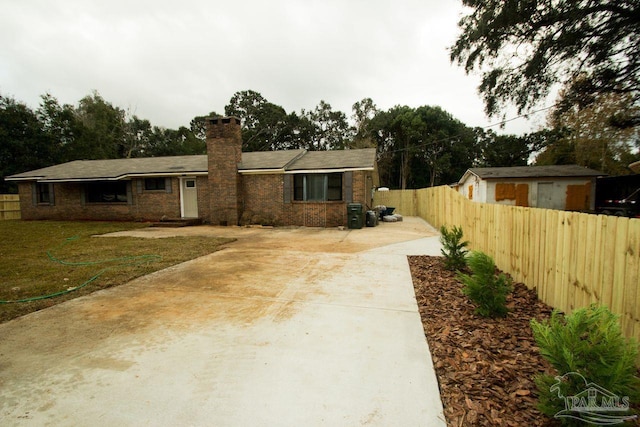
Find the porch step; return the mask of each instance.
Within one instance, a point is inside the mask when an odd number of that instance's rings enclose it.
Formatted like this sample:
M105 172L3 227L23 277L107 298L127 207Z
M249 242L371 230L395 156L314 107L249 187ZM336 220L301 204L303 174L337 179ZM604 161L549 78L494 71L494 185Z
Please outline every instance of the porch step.
M166 218L151 224L151 227L182 227L200 225L203 223L202 218Z

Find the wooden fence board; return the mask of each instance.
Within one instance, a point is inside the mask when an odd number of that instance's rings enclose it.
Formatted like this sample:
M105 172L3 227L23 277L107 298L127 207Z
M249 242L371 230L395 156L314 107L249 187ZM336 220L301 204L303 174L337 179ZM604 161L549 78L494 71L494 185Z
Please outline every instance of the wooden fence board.
M619 217L621 218L616 218L615 239L614 256L612 260L614 265L614 289L612 295L612 301L610 306L611 310L619 314L623 314L624 283L626 272L627 260L625 254L627 247L627 241L626 237L628 231L629 219Z
M447 186L434 188L376 193L373 203L397 207L402 214L420 216L436 228L442 225L463 227L465 239L470 240L472 249L480 250L493 257L498 267L537 291L539 298L546 303L565 312L594 303L605 305L619 316L625 335L640 340L640 233L640 219L633 219L532 208L526 208L471 202Z
M586 296L582 305L585 306L596 302L595 274L594 274L596 262L594 260L601 256L598 249L598 241L599 237L596 228L599 220L597 216L593 218L589 215L585 215L585 221L584 234L587 238L582 242L585 248L584 255L584 287Z
M637 284L640 283L640 221L634 221L628 220L628 235L627 246L624 255L626 268L624 281L623 304L622 318L623 322L623 328L626 336L636 336L640 335L640 305L638 302L640 295Z
M20 219L21 217L19 195L15 194L0 194L0 220L7 220Z

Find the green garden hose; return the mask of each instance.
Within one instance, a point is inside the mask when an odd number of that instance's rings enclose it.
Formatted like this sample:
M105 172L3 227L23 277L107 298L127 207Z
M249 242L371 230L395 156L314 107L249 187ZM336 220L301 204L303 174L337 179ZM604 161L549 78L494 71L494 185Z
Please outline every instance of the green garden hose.
M48 250L46 254L51 261L66 266L84 266L97 265L109 263L115 263L115 265L103 268L96 274L80 285L69 289L50 294L27 298L16 300L0 300L0 304L19 303L29 302L52 298L70 293L80 289L86 286L94 281L104 273L109 270L117 267L134 266L161 260L163 258L159 255L150 255L128 256L96 261L74 262L70 262L62 260L53 255L52 251L59 249L71 242L79 239L79 235L68 238L61 244L52 250Z

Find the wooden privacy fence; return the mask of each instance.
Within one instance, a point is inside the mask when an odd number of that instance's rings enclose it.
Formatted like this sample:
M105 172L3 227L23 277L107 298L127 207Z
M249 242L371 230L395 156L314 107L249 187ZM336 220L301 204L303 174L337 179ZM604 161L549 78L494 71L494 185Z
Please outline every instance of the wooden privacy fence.
M465 241L469 239L471 249L481 250L494 258L498 267L520 282L535 290L542 301L567 313L593 303L605 305L613 312L619 315L622 328L626 336L640 341L640 219L598 215L545 209L529 208L472 202L447 186L414 190L396 190L375 193L374 205L394 206L398 213L408 216L419 216L438 229L442 225L463 227Z
M19 196L16 194L8 194L4 195L0 194L0 220L19 219L21 218L20 209Z

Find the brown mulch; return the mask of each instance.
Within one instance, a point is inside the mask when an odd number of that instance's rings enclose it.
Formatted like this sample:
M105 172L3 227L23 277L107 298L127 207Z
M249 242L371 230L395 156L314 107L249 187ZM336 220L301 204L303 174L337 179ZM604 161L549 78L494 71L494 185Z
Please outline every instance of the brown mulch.
M514 284L514 290L508 298L509 313L506 318L498 319L482 318L474 313L474 306L462 292L462 286L453 272L445 270L442 257L413 256L409 259L417 300L440 388L444 411L448 426L558 426L558 421L545 416L536 409L537 395L534 377L550 367L539 354L530 326L530 319L547 319L551 313L551 308L538 300L534 291L528 290L524 284Z

